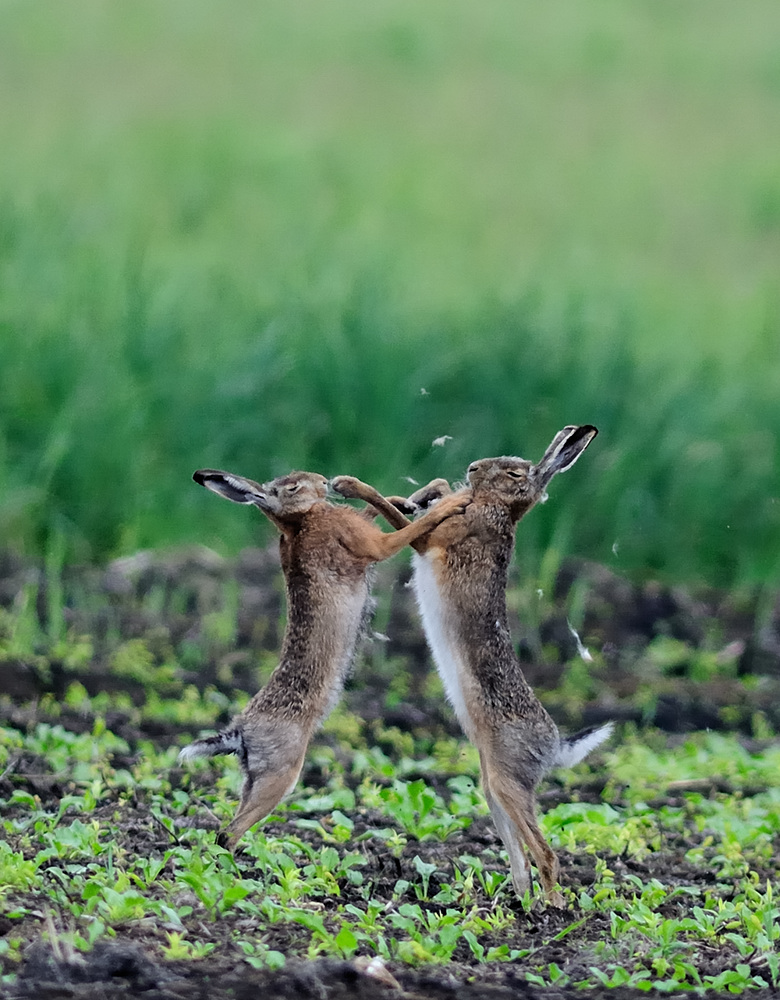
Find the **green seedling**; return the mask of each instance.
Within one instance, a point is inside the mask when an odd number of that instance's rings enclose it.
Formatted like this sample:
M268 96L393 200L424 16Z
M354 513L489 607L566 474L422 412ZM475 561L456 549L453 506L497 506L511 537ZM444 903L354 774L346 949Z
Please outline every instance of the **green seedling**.
M454 869L456 881L462 883L466 891L476 883L480 887L487 897L491 899L496 896L501 889L508 884L508 873L495 870L487 869L480 858L470 855L460 855Z
M268 948L263 942L256 941L238 940L234 943L242 952L247 963L254 968L276 970L284 967L286 961L284 953Z
M536 898L515 899L500 848L469 853L419 846L420 837L435 842L453 821L462 829L486 811L473 774L452 775L440 796L425 779L404 780L390 755L385 787L364 782L351 791L352 757L342 748L339 767L325 747L326 784L314 794L304 789L263 826L249 832L234 856L215 845L214 828L229 815L238 784L233 767L203 788L197 771L175 779L176 740L160 747L149 741L129 747L98 721L84 734L71 733L62 721L20 730L0 729L4 767L26 757L67 787L59 800L34 792L21 780L0 805L0 879L3 913L15 926L0 939L1 976L13 976L23 952L40 932L40 914L50 909L61 945L86 953L100 940L142 932L157 960L205 960L217 939L257 968L277 968L282 959L273 944L289 932L289 956L378 957L412 964L455 963L465 972L475 964L517 962L531 984L573 988L583 983L625 985L658 992L741 991L777 987L780 934L773 850L780 828L780 799L770 779L778 759L774 744L751 754L733 737L697 734L672 751L653 734L630 735L610 755L610 771L618 776L599 802L569 802L545 811L541 821L564 861L567 850L596 870L587 882L562 886L569 910L563 930L539 935ZM686 783L718 767L735 789L707 793ZM675 855L684 873L669 884L654 869L654 858ZM430 741L421 739L414 747L417 760L430 761ZM388 825L354 836L379 814ZM703 867L718 873L719 884L696 877ZM679 781L683 789L663 797L662 791Z
M458 912L449 909L443 913L438 913L422 910L419 905L406 903L399 906L398 910L390 913L388 923L393 930L404 932L405 937L400 939L393 937L390 942L391 953L401 960L410 964L425 962L441 963L449 961L463 934Z
M160 949L165 959L173 961L201 959L212 953L217 946L213 943L188 941L184 935L175 931L170 931L166 933L168 944Z
M454 830L466 828L471 821L470 817L455 817L448 813L442 800L422 779L410 782L394 779L390 787L377 789L369 787L363 792L363 803L367 806L378 809L398 823L407 835L419 840L432 839L445 840Z
M0 900L12 890L29 889L34 885L40 860L25 860L21 852L13 851L7 843L0 841Z

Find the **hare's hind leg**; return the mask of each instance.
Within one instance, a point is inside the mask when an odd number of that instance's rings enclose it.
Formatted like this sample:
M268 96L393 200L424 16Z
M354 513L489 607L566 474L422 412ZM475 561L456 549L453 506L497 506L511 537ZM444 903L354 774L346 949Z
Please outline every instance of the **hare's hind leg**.
M497 830L508 854L510 865L510 870L513 886L518 896L523 896L530 887L530 876L527 858L519 832L507 813L491 792L487 775L483 768L482 781L483 789L490 812Z
M243 835L249 828L269 814L294 787L297 781L304 762L306 744L297 754L294 759L283 763L276 761L274 768L264 767L260 772L247 769L238 810L235 816L219 839L219 843L232 850Z
M529 885L528 869L522 845L526 847L534 860L547 901L553 906L563 907L563 897L555 888L559 875L559 863L557 857L546 841L537 823L535 795L510 775L492 770L489 779L489 793L488 802L499 832L507 847L512 867L513 884L520 895ZM515 856L509 846L502 825L512 834L517 845L516 853L521 853L524 865L522 872L516 864ZM491 803L491 798L496 808Z

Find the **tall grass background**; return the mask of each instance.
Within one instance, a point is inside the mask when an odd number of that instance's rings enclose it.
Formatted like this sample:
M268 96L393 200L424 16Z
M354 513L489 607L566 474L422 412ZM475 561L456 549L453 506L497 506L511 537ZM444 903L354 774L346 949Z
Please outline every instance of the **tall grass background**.
M201 542L226 551L265 537L259 518L217 501L189 481L193 468L217 465L263 480L297 467L357 475L392 493L435 475L458 479L471 459L506 453L535 458L564 423L595 422L602 433L574 470L553 484L551 502L524 521L519 542L531 567L546 549L598 559L630 574L725 584L775 583L780 575L780 293L780 8L773 4L575 2L475 4L462 0L366 5L355 1L135 0L129 5L90 0L3 0L0 17L0 544L37 556L64 546L69 559L103 559L142 547Z

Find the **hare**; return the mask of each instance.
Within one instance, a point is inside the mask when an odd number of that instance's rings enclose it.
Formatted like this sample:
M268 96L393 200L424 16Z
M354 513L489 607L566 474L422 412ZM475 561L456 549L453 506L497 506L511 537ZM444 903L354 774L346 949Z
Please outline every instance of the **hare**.
M218 842L232 849L246 830L269 813L296 784L311 735L339 698L362 626L369 597L368 570L371 564L388 558L463 507L463 499L453 496L412 524L406 523L402 530L386 534L350 506L336 506L327 501L328 481L323 475L297 471L263 485L227 472L205 469L194 472L193 480L233 502L256 505L281 532L280 550L287 595L288 613L280 660L264 688L253 697L243 711L220 733L191 743L180 752L180 760L236 752L245 776L239 809Z
M514 456L484 459L470 465L467 475L468 485L453 494L446 480L436 480L407 499L383 497L370 487L350 477L336 477L330 486L341 495L369 501L394 528L408 523L400 510L410 512L460 496L467 505L411 544L415 551L413 584L426 635L448 697L465 732L479 750L483 787L490 810L509 857L514 888L520 896L530 887L526 848L535 862L548 902L560 907L564 900L555 888L559 871L558 859L543 837L535 816L535 786L553 767L574 765L610 735L611 723L567 737L562 736L524 677L510 638L505 593L516 522L546 495L545 490L553 476L570 468L597 434L595 426L567 426L556 435L538 465Z

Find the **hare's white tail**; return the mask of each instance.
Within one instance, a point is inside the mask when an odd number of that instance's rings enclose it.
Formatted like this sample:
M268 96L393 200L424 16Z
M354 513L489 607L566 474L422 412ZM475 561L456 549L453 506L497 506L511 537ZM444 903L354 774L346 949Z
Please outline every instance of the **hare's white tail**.
M570 767L580 762L594 749L607 739L614 728L614 724L610 721L600 726L594 726L586 728L571 736L561 738L559 753L557 762L558 766Z
M184 747L179 754L180 761L206 756L213 756L222 754L243 752L244 746L241 731L236 727L232 727L212 736L198 740Z

